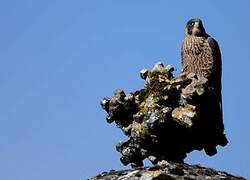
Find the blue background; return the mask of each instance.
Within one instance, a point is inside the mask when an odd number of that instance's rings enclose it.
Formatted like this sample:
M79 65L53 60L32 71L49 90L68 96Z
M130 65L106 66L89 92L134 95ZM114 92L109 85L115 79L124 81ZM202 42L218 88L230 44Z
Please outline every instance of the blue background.
M218 154L213 157L206 156L204 152L192 152L185 161L192 164L199 164L250 178L249 163L250 165L249 98L250 83L249 76L250 54L250 20L249 1L245 0L233 1L202 1L198 0L182 1L175 1L161 0L156 1L142 0L111 1L83 0L45 0L41 1L23 0L1 0L0 5L0 160L0 180L52 180L85 179L98 173L112 169L121 169L125 168L119 161L120 154L116 152L115 145L119 140L127 139L114 125L107 124L105 120L105 113L98 104L103 96L112 96L114 89L123 88L127 93L139 89L143 86L143 81L139 77L139 71L143 68L151 68L158 60L176 67L176 73L180 72L180 48L184 34L184 28L187 21L192 17L201 17L208 33L219 41L223 58L223 94L225 131L230 142L226 148L218 148Z

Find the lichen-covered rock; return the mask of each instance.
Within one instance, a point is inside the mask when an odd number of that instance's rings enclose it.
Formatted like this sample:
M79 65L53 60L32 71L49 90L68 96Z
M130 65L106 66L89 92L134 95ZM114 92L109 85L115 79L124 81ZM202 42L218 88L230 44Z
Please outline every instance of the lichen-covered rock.
M206 78L197 79L196 74L180 74L174 78L172 73L174 69L171 65L164 67L162 63L157 63L152 70L148 70L144 69L140 72L140 76L146 81L144 88L127 95L121 90L116 90L112 98L105 97L101 102L102 107L108 114L106 119L108 123L115 122L118 127L129 137L128 141L124 142L119 142L116 147L117 151L122 154L121 161L124 165L131 164L132 167L138 167L143 165L142 161L147 157L154 165L164 160L168 160L176 162L182 162L188 153L194 150L200 150L204 149L208 155L212 155L216 154L216 145L226 146L227 140L224 134L224 126L216 121L215 113L209 111L209 106L213 105L206 102L212 102L214 94L209 91Z
M151 167L137 168L129 170L125 170L117 171L113 170L109 172L104 172L90 179L93 180L177 180L175 179L182 180L203 180L207 179L212 180L217 180L221 179L230 180L245 180L245 178L237 176L232 175L225 172L219 171L214 170L214 169L202 167L198 165L192 165L176 163L169 163L165 161L163 161L159 165Z

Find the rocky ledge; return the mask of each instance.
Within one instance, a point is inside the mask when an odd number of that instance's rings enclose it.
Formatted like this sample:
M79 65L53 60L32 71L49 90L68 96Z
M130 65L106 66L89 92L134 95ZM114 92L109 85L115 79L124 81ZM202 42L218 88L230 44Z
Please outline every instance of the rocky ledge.
M92 178L89 179L94 180L206 180L204 179L211 180L218 180L222 179L227 180L244 180L245 178L237 176L232 175L225 172L215 170L210 168L206 168L199 165L191 165L180 163L172 163L174 162L169 163L165 161L162 161L160 165L149 167L136 168L128 170L122 170L118 171L112 170L109 172L104 172Z

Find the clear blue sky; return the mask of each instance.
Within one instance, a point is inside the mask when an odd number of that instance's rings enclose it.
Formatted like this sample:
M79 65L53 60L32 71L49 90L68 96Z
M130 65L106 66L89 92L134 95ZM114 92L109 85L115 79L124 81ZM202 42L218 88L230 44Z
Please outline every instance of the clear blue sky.
M160 60L177 68L177 74L180 69L180 48L184 33L185 22L192 17L199 17L204 20L204 25L208 33L218 40L221 48L223 59L223 85L224 119L227 136L230 142L226 148L219 148L218 154L213 157L205 156L205 152L195 152L190 154L186 161L190 163L197 163L250 178L250 140L249 102L250 82L249 70L250 62L250 3L246 0L233 1L217 0L203 2L199 0L179 1L157 0L159 1L135 0L118 1L76 0L67 1L63 0L9 0L0 2L0 160L0 180L63 180L76 179L81 180L106 170L126 168L119 161L120 154L115 150L115 144L120 140L125 139L120 130L113 125L106 124L105 113L101 108L99 102L103 96L111 96L115 88L123 88L127 93L142 88L143 82L139 77L139 71L143 68L151 68L155 62Z

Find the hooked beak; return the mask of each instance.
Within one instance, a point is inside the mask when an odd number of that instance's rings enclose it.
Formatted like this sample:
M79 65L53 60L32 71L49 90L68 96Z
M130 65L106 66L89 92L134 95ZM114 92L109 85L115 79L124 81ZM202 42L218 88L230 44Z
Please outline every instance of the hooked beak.
M195 22L193 29L193 35L200 35L202 32L202 26L199 22Z

